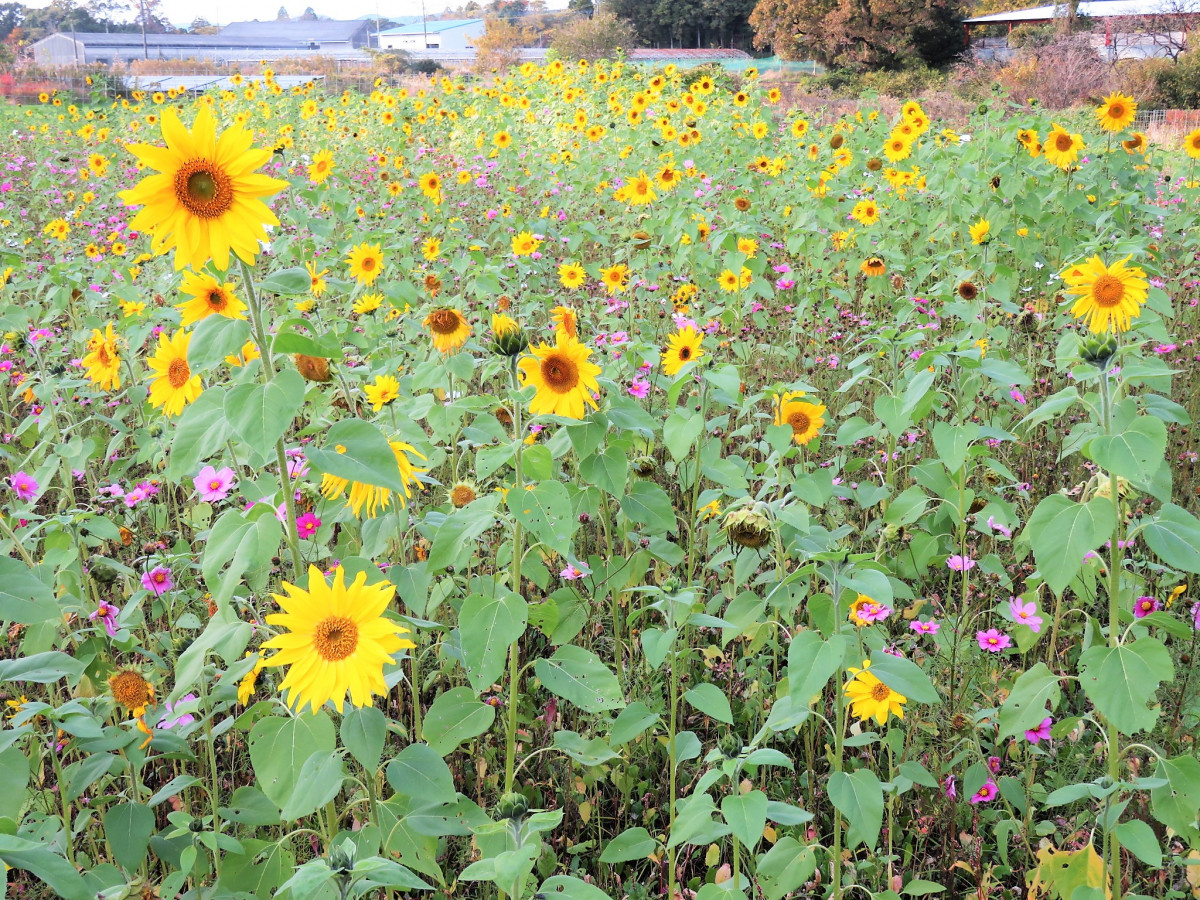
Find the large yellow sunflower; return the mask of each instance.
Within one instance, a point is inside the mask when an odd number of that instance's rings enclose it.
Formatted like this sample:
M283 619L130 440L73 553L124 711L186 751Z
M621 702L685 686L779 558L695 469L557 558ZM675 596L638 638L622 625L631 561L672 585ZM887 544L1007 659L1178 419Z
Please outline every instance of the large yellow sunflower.
M184 275L180 291L191 296L191 300L175 306L181 313L181 326L188 327L212 315L217 314L233 319L244 319L246 305L233 294L234 286L230 283L222 283L208 274L188 272Z
M586 281L586 273L583 267L579 264L567 262L560 265L558 271L561 284L568 289L574 289L583 285Z
M1130 256L1107 267L1098 255L1085 262L1071 267L1063 276L1069 286L1068 293L1078 297L1070 311L1077 318L1087 318L1090 329L1097 333L1110 331L1123 332L1131 328L1131 319L1140 315L1140 306L1147 301L1148 283L1145 272L1140 268L1127 266Z
M861 720L873 718L882 726L892 715L903 720L903 704L907 703L907 698L893 690L869 672L870 661L864 661L862 669L849 667L848 671L854 676L845 686L846 697L851 701L851 712Z
M105 332L94 329L87 345L89 352L82 360L88 378L103 390L120 390L120 360L116 345L116 337L113 330L113 325L110 323L105 326Z
M797 399L804 396L803 392L787 392L777 397L775 416L775 425L790 425L793 431L793 438L797 444L804 445L816 437L820 429L825 423L823 416L827 410L823 404L813 404Z
M694 327L690 326L667 337L669 346L662 354L662 364L664 373L670 377L676 376L686 364L706 355L701 346L704 336L696 331Z
M629 267L624 264L618 264L600 270L601 280L610 295L625 291L631 274Z
M1101 128L1110 132L1118 132L1132 124L1136 116L1137 104L1134 99L1115 91L1107 97L1103 98L1101 105L1095 112Z
M1071 134L1056 123L1052 127L1051 133L1047 137L1042 147L1042 151L1048 162L1065 170L1073 164L1084 147L1082 136L1078 134Z
M381 245L377 243L373 245L363 242L353 248L347 260L351 275L361 284L372 285L382 270L384 262Z
M164 332L160 334L159 346L154 355L147 359L147 364L156 376L150 387L149 399L154 407L162 407L165 415L171 417L179 415L187 404L195 401L202 391L201 377L192 374L187 361L187 353L191 335L180 328L171 338Z
M589 361L591 349L576 340L558 333L554 347L544 343L529 348L533 356L523 358L518 364L523 383L536 387L536 393L530 405L530 412L535 415L548 414L581 420L585 414L585 403L594 409L598 407L590 392L600 391L596 377L601 371L601 367Z
M446 307L440 307L427 315L423 322L424 326L429 329L435 348L444 354L454 353L463 347L473 330L471 326L457 309Z
M394 493L388 488L345 479L326 473L322 478L320 492L329 500L342 495L350 488L347 504L357 517L365 505L367 518L374 518L378 511L387 509ZM427 458L409 444L399 441L389 441L394 454L404 491L403 495L396 495L401 509L405 506L408 498L412 497L412 486L421 487L416 474L427 472L427 468L417 468L409 458L409 454L423 460ZM340 453L346 448L339 448Z
M268 240L264 224L279 225L279 220L260 198L273 195L287 186L285 181L253 172L271 158L271 149L251 149L252 133L237 125L217 135L213 116L207 108L201 108L189 133L173 109L165 109L161 126L166 148L145 144L130 145L129 149L158 174L147 175L135 188L119 193L126 206L145 205L129 224L132 230L151 232L156 254L175 248L175 270L201 267L211 259L221 271L228 267L230 250L247 262L253 263L261 241Z
M272 595L283 611L266 616L267 623L289 629L261 645L280 651L264 661L264 666L290 666L280 686L290 705L299 710L309 705L315 714L329 700L341 712L347 692L354 707L370 705L373 694L387 694L383 671L399 650L416 647L412 641L399 637L409 630L383 615L395 592L393 584L384 581L368 587L365 572L360 572L347 588L343 567L336 567L331 585L316 566L310 566L307 591L285 581L282 585L288 596Z
M1197 128L1188 134L1184 139L1183 147L1186 153L1192 159L1200 158L1200 128Z

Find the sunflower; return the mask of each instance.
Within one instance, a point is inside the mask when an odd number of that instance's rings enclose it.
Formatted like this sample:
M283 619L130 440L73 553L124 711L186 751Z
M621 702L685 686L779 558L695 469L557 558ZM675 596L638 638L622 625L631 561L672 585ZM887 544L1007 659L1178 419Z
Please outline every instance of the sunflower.
M578 316L575 310L570 307L561 305L551 310L551 316L556 328L556 334L568 338L578 340Z
M718 283L722 290L732 293L739 288L739 276L729 269L725 269L718 275Z
M624 264L619 264L600 270L601 280L610 295L626 290L627 284L631 274L629 268Z
M308 178L316 184L323 184L332 173L334 156L331 150L321 150L314 155L312 164L308 166Z
M860 271L865 275L870 276L881 276L887 273L886 266L882 259L878 257L870 257L863 262L860 267Z
M364 385L363 390L367 399L371 404L374 411L378 412L387 404L397 399L399 395L399 382L394 376L386 375L377 376L373 384Z
M686 364L705 355L705 351L701 347L704 335L698 333L694 327L690 326L668 337L669 346L662 354L662 364L664 373L670 377L676 376Z
M108 323L104 332L94 329L87 345L89 352L83 359L82 363L90 380L103 390L120 390L120 361L116 345L116 337L113 330L113 324Z
M558 272L560 282L563 286L569 289L574 289L583 285L586 281L586 273L584 269L581 265L574 263L567 262L559 265Z
M1097 255L1084 263L1075 265L1063 276L1069 287L1067 293L1078 297L1070 311L1077 318L1087 318L1091 331L1098 333L1110 331L1123 332L1131 328L1131 319L1140 315L1140 306L1147 301L1148 285L1145 272L1137 267L1127 267L1130 256L1107 267Z
M131 668L124 668L113 674L108 681L113 696L119 705L125 708L135 717L144 715L146 707L154 702L155 694L153 686L138 672Z
M576 340L557 334L554 347L544 343L530 347L532 355L524 358L517 365L524 385L533 385L537 391L530 404L530 411L533 415L550 414L581 420L585 413L585 404L598 408L591 392L600 392L596 377L601 371L600 367L589 360L591 349Z
M324 277L330 271L326 268L318 271L317 267L317 263L311 261L304 263L310 277L310 290L314 297L320 297L327 289L327 283Z
M376 292L362 295L352 306L352 311L357 314L362 315L366 315L374 312L380 308L383 302L384 298L382 294Z
M889 161L897 162L907 158L911 155L911 142L902 136L894 135L885 143L884 152Z
M868 226L878 222L880 217L879 208L875 201L870 199L864 199L857 202L852 211L851 216L863 225Z
M1103 98L1101 105L1095 112L1101 128L1109 132L1117 132L1123 130L1133 123L1136 116L1137 104L1134 99L1115 91L1107 97Z
M307 592L288 582L282 584L288 596L272 595L283 611L266 616L267 623L289 629L263 643L262 647L280 650L264 662L264 666L290 666L279 688L288 694L288 704L302 710L308 704L314 713L330 700L340 713L348 690L353 706L366 707L374 694L386 694L388 690L382 673L398 651L415 647L413 641L399 637L410 630L383 616L396 590L387 580L368 586L366 573L361 571L347 588L344 569L339 565L334 571L331 585L317 566L310 566Z
M440 254L440 241L436 238L431 237L423 242L421 250L423 257L428 261L435 261Z
M990 241L990 222L984 218L980 218L977 222L969 226L969 233L973 243L977 245L985 244Z
M435 173L427 173L420 177L418 183L420 188L426 196L432 199L436 199L440 198L441 178Z
M1041 150L1049 163L1065 170L1073 164L1084 147L1082 136L1078 134L1071 134L1055 123Z
M352 482L327 473L322 478L320 493L329 500L339 497L349 488L347 505L357 517L365 505L367 518L374 518L379 510L387 510L394 492L390 489L357 481ZM409 458L410 454L422 460L427 458L409 444L398 441L389 441L395 457L401 482L404 488L404 493L395 495L401 508L405 506L408 498L412 497L412 485L421 486L416 474L427 472L425 468L416 468ZM338 448L341 453L345 448Z
M179 415L187 404L195 401L202 391L200 376L192 374L187 361L187 353L191 335L180 328L171 338L165 331L160 334L159 345L154 355L147 359L147 364L156 376L150 386L149 399L154 407L162 407L165 415L171 417Z
M447 493L447 497L452 505L457 509L463 508L468 505L476 499L478 495L478 487L473 482L467 481L461 481L455 483Z
M222 283L206 273L194 273L190 271L184 274L180 291L191 296L191 300L175 306L181 313L181 326L188 327L214 314L233 319L245 319L246 305L233 294L234 286L230 283Z
M494 146L499 149L504 149L511 145L512 141L511 135L506 131L498 131L495 135L493 139Z
M632 178L622 189L622 199L632 205L644 205L652 202L658 198L654 188L654 180L643 171L639 171L638 175Z
M1186 153L1192 159L1200 158L1200 128L1197 128L1188 134L1184 139L1183 146Z
M848 671L854 676L845 686L846 697L850 700L852 713L862 721L873 717L881 725L885 724L891 715L903 720L903 704L907 703L907 698L893 690L869 672L870 661L864 661L862 669L849 667Z
M512 237L511 242L511 248L514 256L530 256L538 250L541 244L541 240L528 231L522 231Z
M382 270L384 262L380 244L373 245L363 242L352 249L347 261L350 268L350 275L361 284L372 285Z
M963 299L969 301L974 300L978 295L978 288L974 283L968 280L965 280L957 285L957 293Z
M1141 132L1134 132L1129 139L1122 141L1122 146L1125 151L1130 154L1145 154L1148 148L1147 136Z
M825 423L823 416L827 410L823 404L813 404L797 399L804 396L803 392L789 392L776 396L775 425L790 425L793 431L793 438L797 444L804 445L810 442L818 433Z
M230 250L247 263L253 263L261 241L268 239L264 224L279 225L279 221L260 198L278 193L288 183L253 171L271 159L271 149L251 149L252 133L237 125L217 135L212 114L206 106L198 113L190 133L173 109L165 109L161 126L166 148L143 144L129 145L129 149L157 174L147 176L136 187L118 195L127 206L145 205L130 223L131 230L151 232L154 252L161 253L175 248L174 268L200 268L211 258L220 271L228 268Z
M429 329L435 348L445 354L455 353L462 348L472 333L472 328L460 311L448 307L440 307L428 314L423 323L425 327Z

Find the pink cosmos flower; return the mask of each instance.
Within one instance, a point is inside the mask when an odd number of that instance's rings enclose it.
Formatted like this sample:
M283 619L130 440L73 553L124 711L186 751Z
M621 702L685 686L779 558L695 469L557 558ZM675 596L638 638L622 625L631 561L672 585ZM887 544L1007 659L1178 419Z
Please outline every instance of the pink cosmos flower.
M945 796L950 799L957 799L956 781L954 775L947 775L943 782L943 791Z
M1160 602L1156 598L1148 596L1139 596L1134 603L1133 612L1135 617L1139 619L1159 610L1161 606Z
M1007 527L996 522L995 521L993 516L989 516L986 523L989 530L995 531L1007 538L1011 539L1012 535L1012 531Z
M308 512L297 519L297 527L298 533L301 538L311 538L316 532L321 525L321 521L313 512Z
M141 581L143 588L159 596L175 587L171 577L170 568L159 566L143 574Z
M885 621L892 613L893 609L881 603L872 601L864 604L857 612L857 617L863 621L872 623Z
M949 568L954 571L967 571L975 567L976 561L968 556L955 554L949 557L946 563Z
M998 794L998 788L993 779L989 777L984 784L970 799L970 803L974 804L987 803L994 799Z
M117 633L116 616L120 613L120 609L105 601L101 600L97 610L89 615L89 621L101 620L109 637L115 637Z
M174 713L175 704L168 700L165 706L167 715L160 719L155 726L160 729L169 729L188 725L195 721L195 716L189 713L185 713L173 719L167 717ZM184 703L194 701L198 698L194 693L189 693L180 698L179 703Z
M1044 619L1037 615L1037 604L1033 602L1024 603L1020 597L1010 597L1009 606L1013 618L1017 623L1026 625L1035 633L1039 632Z
M1053 723L1052 717L1045 717L1037 728L1025 731L1025 737L1031 743L1036 744L1042 740L1049 740L1051 736L1051 727Z
M1009 393L1011 398L1016 402L1022 405L1026 403L1026 399L1022 393L1018 388L1014 387Z
M30 476L23 471L19 471L9 478L10 485L21 501L28 502L32 500L36 497L39 487L38 483Z
M910 623L910 629L920 635L936 635L940 628L940 624L934 620L923 621L915 620Z
M642 399L648 395L650 384L647 380L639 378L635 378L628 389L628 393L635 398Z
M1011 640L1009 636L1001 633L995 629L988 629L990 630L977 632L977 640L981 649L994 653L998 653L1011 646Z
M225 467L218 471L213 466L209 465L201 469L200 473L193 479L194 484L202 502L214 502L223 500L227 498L235 482L235 477L231 468Z
M1198 631L1200 631L1200 602L1198 602L1193 605L1192 613L1192 617L1194 628Z
M586 573L573 565L568 563L560 573L560 576L566 580L576 580L584 577Z

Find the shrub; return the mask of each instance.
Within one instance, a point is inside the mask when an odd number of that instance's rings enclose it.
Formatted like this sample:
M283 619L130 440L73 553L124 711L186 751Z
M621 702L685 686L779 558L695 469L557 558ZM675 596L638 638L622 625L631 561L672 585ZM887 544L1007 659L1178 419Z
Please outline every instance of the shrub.
M1161 105L1168 108L1187 109L1200 108L1200 53L1193 51L1181 55L1175 64L1159 73L1156 82L1156 95Z
M636 46L639 42L636 30L632 23L611 13L601 12L591 18L579 17L556 29L553 33L551 48L566 60L593 60L614 57L618 49Z

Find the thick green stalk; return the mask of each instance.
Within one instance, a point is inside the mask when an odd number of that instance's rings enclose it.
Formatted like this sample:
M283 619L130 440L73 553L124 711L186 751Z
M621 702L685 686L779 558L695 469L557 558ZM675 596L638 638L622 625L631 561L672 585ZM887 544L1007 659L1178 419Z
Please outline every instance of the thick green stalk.
M515 768L515 753L520 693L519 638L509 646L508 673L509 687L506 750L505 793L513 791ZM515 492L523 491L523 479L522 458L524 439L521 402L517 392L516 360L513 356L510 371L512 382L510 398L516 448L514 458L514 483L511 490ZM518 594L522 595L522 564L524 552L524 534L521 522L514 519L513 530L513 545L511 571L512 575L511 589Z
M299 548L299 538L293 486L288 470L285 444L282 435L276 442L276 455L286 512L286 537L293 563L293 577L299 577L303 571L303 563ZM243 260L239 260L249 304L251 327L259 347L264 383L269 385L274 376L272 352L263 323L263 317L258 295L254 287L253 277L249 265Z
M835 751L833 761L834 773L843 773L844 763L844 736L846 715L844 689L840 681L835 684L836 714ZM833 818L834 840L832 868L833 895L834 900L842 900L842 825L840 813L834 808ZM834 637L840 634L842 617L840 613L840 569L835 565L833 569L832 587L834 615Z
M1120 573L1123 566L1122 531L1119 480L1115 473L1109 472L1109 489L1114 515L1110 554L1108 595L1108 639L1109 647L1114 649L1119 646ZM1121 855L1120 844L1110 833L1113 829L1113 822L1107 822L1105 832L1105 843L1108 855L1107 862L1113 897L1121 897ZM1107 722L1108 760L1108 774L1114 785L1120 782L1120 734L1113 722ZM1113 399L1108 370L1101 377L1101 392L1103 423L1105 434L1111 436L1113 428Z
M669 834L674 832L676 818L677 772L676 743L679 684L677 668L676 635L671 644L669 652L671 663L669 685L669 715L668 728L669 780ZM669 870L668 874L669 886L668 896L673 899L676 895L676 846L671 846L668 851Z

